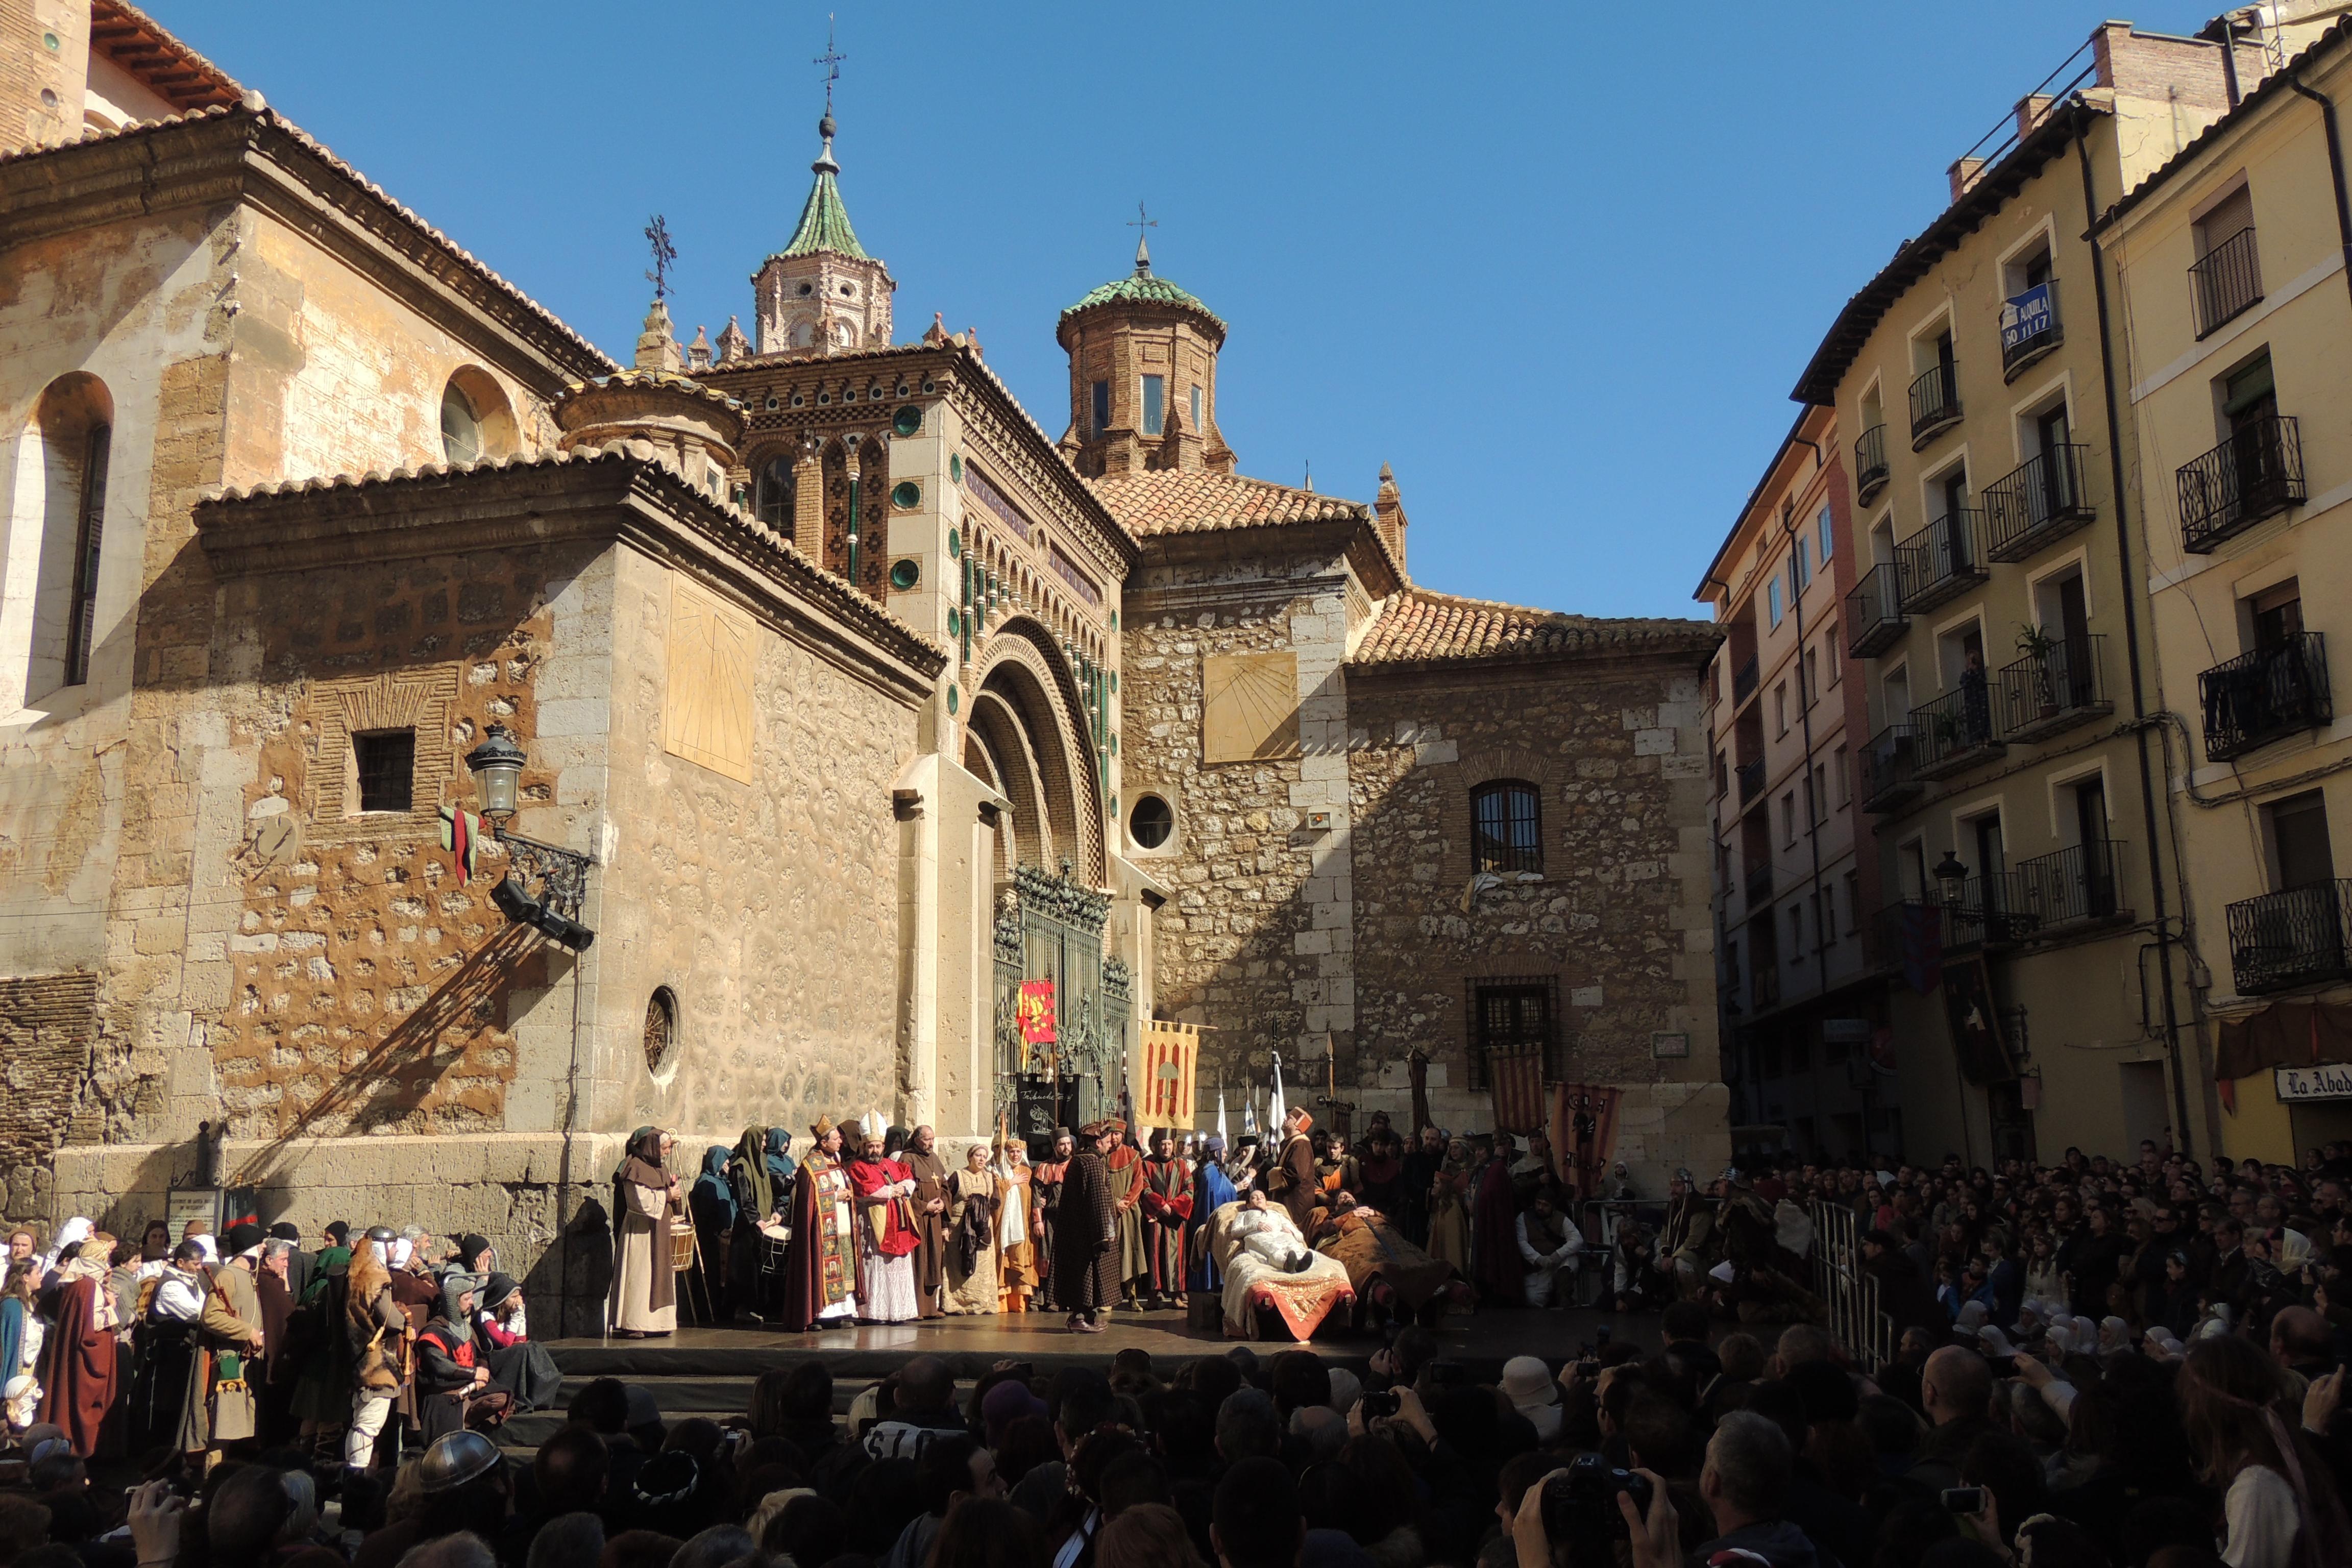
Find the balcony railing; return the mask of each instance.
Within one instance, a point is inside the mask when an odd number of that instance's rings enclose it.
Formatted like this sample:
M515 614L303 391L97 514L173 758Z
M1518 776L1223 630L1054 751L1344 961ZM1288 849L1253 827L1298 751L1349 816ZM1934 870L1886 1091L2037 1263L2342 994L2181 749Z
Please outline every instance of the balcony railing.
M1910 723L1893 725L1873 736L1857 761L1863 807L1865 812L1880 813L1895 809L1921 793L1925 785L1917 773L1916 738Z
M2200 340L2263 299L2254 229L2251 225L2216 245L2189 268L2197 317L2197 335Z
M2012 874L2019 883L2024 908L2032 913L2041 932L2077 922L2101 921L2126 917L2129 913L2123 907L2119 872L2121 840L2091 840L2063 850L2021 862Z
M1945 905L1944 935L1946 951L2012 946L2033 935L2041 924L2021 874L2015 870L2000 870L1966 879L1960 884L1958 900Z
M1956 364L1948 361L1933 365L1915 378L1909 388L1910 422L1914 450L1919 449L1941 431L1960 420L1962 409L1958 391Z
M1982 544L1982 514L1974 508L1962 508L1948 513L1897 544L1895 556L1899 574L1901 607L1907 614L1915 614L1953 598L1985 581L1989 574Z
M2257 649L2200 673L2199 679L2207 757L2214 763L2234 758L2290 735L2332 722L2332 705L2322 633L2302 632L2275 646Z
M2029 656L2001 668L1998 677L1999 725L2006 739L2019 742L2037 740L2111 711L2114 705L2103 690L2104 635L2086 635L2055 641L2043 654Z
M2297 423L2294 416L2275 415L2248 422L2215 448L2178 469L2177 479L2184 552L2208 553L2224 540L2306 499Z
M2352 901L2352 880L2335 879L2263 895L2228 905L2225 910L2236 989L2244 996L2334 982L2352 976L2352 950L2347 950L2347 903Z
M1761 759L1737 766L1736 771L1738 784L1739 803L1743 807L1749 804L1761 793L1765 781L1766 763Z
M2001 321L2002 363L2005 382L2013 380L2023 370L2063 343L2063 321L2058 307L2058 281L2052 278L2042 287L2047 310L2013 319L2006 304ZM2031 299L2032 289L2023 298Z
M1871 657L1897 643L1908 629L1908 620L1902 611L1899 566L1892 562L1874 566L1847 597L1846 625L1849 634L1849 656L1856 658Z
M1985 488L1980 498L1986 519L1986 541L1990 560L2006 563L2021 561L2092 521L2095 512L2082 481L2088 448L2078 444L2054 446Z
M1735 706L1744 701L1757 690L1759 681L1759 664L1757 657L1751 656L1738 667L1734 675L1733 687Z
M1744 872L1746 910L1751 916L1768 905L1772 896L1774 881L1774 868L1772 860L1769 855L1762 858L1747 864Z
M1915 738L1916 773L1922 779L1936 779L1970 768L1998 754L2003 749L1992 710L1990 683L1978 672L1963 678L1962 687L1911 710L1910 721Z
M1854 445L1856 500L1858 505L1867 505L1885 487L1889 475L1885 448L1885 426L1883 423L1872 426L1857 437Z

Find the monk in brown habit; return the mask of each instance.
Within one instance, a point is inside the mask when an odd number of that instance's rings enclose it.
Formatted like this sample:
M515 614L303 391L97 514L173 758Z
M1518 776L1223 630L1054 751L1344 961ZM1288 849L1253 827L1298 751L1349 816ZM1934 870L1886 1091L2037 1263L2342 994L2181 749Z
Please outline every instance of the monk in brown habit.
M918 1243L915 1254L915 1274L919 1318L931 1319L942 1317L941 1293L945 1279L949 1171L937 1152L934 1129L927 1125L916 1128L909 1146L901 1159L912 1170L917 1187L912 1201Z

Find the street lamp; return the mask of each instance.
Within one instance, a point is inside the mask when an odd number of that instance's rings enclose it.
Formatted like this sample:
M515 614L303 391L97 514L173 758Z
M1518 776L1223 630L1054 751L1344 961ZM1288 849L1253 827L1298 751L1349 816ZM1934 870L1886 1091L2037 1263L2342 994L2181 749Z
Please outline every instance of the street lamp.
M480 786L481 816L491 824L491 836L507 850L512 868L492 889L492 901L512 922L530 925L566 948L578 952L592 945L597 933L576 920L583 899L589 857L508 832L503 825L517 814L519 781L529 758L509 730L495 722L465 761ZM535 896L525 883L525 877L537 877L540 886Z
M502 724L491 723L484 740L464 759L479 784L482 801L481 815L498 825L511 819L518 808L519 782L528 757L509 730Z
M1958 860L1954 852L1948 848L1943 858L1932 869L1944 904L1949 908L1957 908L1961 902L1968 868Z

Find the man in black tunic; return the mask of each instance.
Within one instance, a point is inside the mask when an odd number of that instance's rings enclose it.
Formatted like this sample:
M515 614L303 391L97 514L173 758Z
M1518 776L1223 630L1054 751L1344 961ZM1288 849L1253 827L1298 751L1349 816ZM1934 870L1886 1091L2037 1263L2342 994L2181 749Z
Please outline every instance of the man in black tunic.
M1067 1325L1072 1331L1101 1332L1100 1314L1117 1301L1120 1287L1118 1207L1105 1160L1106 1123L1097 1121L1081 1129L1078 1148L1068 1163L1055 1218L1055 1275L1057 1302L1070 1312Z

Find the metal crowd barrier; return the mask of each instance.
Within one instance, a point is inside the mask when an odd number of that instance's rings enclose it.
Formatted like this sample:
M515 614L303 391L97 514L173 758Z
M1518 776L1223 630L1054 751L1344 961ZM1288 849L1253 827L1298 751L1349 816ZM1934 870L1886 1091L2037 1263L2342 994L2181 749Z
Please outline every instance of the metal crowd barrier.
M1843 1205L1815 1201L1809 1209L1816 1236L1811 1265L1811 1290L1825 1302L1829 1316L1828 1330L1857 1364L1872 1373L1895 1356L1895 1338L1891 1319L1879 1307L1879 1282L1861 1269L1859 1218L1853 1209Z

